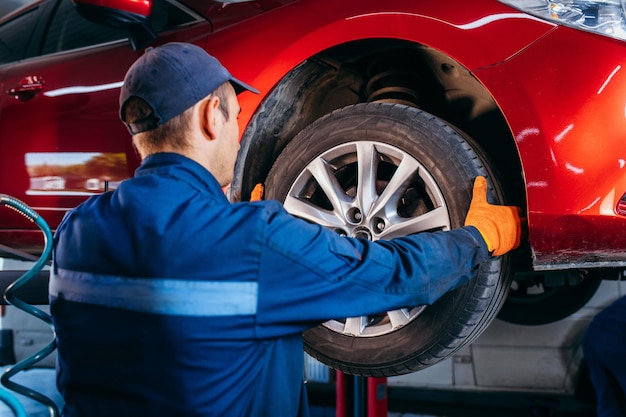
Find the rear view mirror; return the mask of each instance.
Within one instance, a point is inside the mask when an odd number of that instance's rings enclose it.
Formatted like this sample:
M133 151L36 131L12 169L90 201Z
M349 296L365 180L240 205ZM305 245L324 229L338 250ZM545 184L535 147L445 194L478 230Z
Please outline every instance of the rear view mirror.
M126 31L133 50L139 50L150 44L157 37L152 29L149 20L152 9L152 0L73 0L79 14L83 17L95 23L122 29Z

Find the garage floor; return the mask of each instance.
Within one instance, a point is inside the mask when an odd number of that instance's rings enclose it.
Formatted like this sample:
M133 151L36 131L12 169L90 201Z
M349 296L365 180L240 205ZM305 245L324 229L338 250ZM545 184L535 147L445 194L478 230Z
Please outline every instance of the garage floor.
M405 389L389 389L389 408L388 417L595 417L592 404L581 404L568 397L564 398L519 394L430 392ZM53 369L45 368L38 368L16 374L11 380L34 389L50 398L58 404L62 404L62 399L55 386L55 373ZM335 417L334 398L334 387L329 384L309 384L308 390L311 407L311 417ZM16 395L25 407L29 417L49 417L49 411L40 403L20 395ZM10 408L0 401L0 417L15 417ZM4 370L0 366L0 373Z

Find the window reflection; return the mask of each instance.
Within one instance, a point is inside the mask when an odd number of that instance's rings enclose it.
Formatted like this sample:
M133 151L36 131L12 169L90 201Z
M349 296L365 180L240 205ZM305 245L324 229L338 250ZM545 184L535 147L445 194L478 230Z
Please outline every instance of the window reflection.
M103 192L108 181L108 189L111 190L117 187L122 180L128 177L126 153L64 152L38 152L36 153L26 153L25 158L26 167L30 180L30 184L26 194L31 195L88 195Z

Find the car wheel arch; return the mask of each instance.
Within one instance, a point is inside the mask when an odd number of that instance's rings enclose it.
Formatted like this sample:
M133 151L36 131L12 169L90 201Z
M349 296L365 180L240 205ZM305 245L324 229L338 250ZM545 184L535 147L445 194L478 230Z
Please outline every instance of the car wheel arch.
M364 75L364 63L378 59L391 57L397 66L383 69L387 71L397 70L401 77L406 66L410 66L421 79L422 85L409 85L410 81L403 80L397 91L425 89L429 91L418 91L420 102L409 104L429 112L445 120L471 136L493 160L512 189L511 195L519 196L514 203L525 207L525 192L520 160L515 143L504 117L486 87L456 60L435 49L406 41L391 39L373 39L357 41L333 47L304 61L282 77L256 109L242 136L240 152L230 193L231 201L246 200L255 184L264 181L273 163L284 147L305 127L331 111L360 102L374 101L378 98L367 93L367 80ZM401 91L396 97L380 97L378 101L405 102L406 95Z

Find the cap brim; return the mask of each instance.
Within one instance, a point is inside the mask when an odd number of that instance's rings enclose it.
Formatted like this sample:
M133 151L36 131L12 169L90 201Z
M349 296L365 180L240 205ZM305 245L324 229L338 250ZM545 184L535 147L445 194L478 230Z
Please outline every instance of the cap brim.
M257 89L233 77L231 77L230 81L234 88L237 95L245 91L249 91L253 93L257 94L261 93Z

